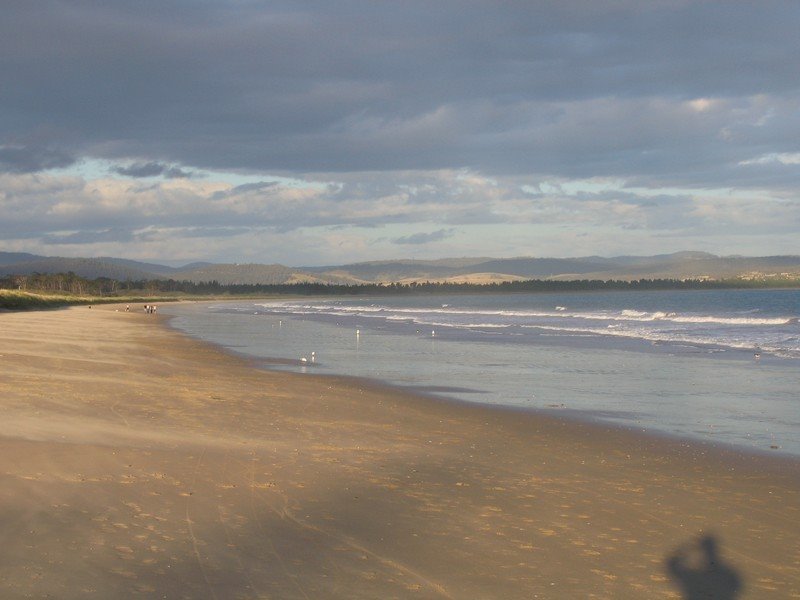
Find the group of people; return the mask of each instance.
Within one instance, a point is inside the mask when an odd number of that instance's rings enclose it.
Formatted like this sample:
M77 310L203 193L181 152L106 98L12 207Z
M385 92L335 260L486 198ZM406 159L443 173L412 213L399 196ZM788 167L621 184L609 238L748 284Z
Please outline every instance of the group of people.
M147 305L144 305L144 310L146 314L155 314L157 311L157 307L154 305L145 304ZM125 308L125 312L130 312L130 304L127 304Z

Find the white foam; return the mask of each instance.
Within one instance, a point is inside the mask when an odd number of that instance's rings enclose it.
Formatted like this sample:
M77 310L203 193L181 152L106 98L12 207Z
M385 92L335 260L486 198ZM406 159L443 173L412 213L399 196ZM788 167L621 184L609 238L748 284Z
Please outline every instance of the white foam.
M287 313L303 316L311 315L375 319L398 323L411 323L419 326L471 330L510 330L515 327L532 328L572 335L598 335L634 338L650 341L722 346L732 348L760 348L766 352L772 352L787 356L800 356L800 343L790 341L797 335L790 336L785 327L798 324L798 317L776 317L756 316L756 311L722 314L701 314L638 310L634 308L586 311L568 310L560 305L554 310L513 310L478 308L457 308L447 304L430 307L396 307L371 303L349 304L322 301L318 302L279 301L255 305L266 312Z

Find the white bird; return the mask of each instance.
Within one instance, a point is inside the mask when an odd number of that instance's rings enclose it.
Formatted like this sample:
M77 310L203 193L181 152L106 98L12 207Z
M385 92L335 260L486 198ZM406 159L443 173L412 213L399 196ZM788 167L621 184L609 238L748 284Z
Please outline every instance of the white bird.
M315 352L312 351L311 354L311 362L314 363L315 361Z

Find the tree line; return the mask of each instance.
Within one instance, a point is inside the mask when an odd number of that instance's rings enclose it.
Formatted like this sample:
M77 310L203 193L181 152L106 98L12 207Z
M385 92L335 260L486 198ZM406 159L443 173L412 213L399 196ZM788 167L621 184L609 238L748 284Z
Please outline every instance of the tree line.
M105 277L90 279L71 273L11 275L0 278L0 289L16 289L32 292L69 294L85 296L121 296L133 294L181 294L193 296L252 295L392 295L415 294L488 293L592 291L615 290L687 290L786 287L799 287L798 280L749 280L735 279L713 280L674 279L602 280L533 280L488 283L484 284L436 282L401 283L333 284L313 282L284 284L224 284L217 281L197 282L185 280L162 279L122 280Z

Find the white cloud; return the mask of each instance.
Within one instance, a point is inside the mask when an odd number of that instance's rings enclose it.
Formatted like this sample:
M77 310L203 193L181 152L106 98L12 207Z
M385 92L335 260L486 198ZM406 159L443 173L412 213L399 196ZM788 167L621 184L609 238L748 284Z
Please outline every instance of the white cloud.
M768 153L756 158L744 160L737 163L740 165L766 165L770 164L793 165L800 165L800 153Z
M182 259L287 261L293 264L356 260L381 255L389 259L402 242L418 256L436 257L447 253L485 255L500 251L517 255L529 248L548 255L575 255L577 237L610 236L591 253L607 253L628 244L645 254L670 236L681 248L696 247L696 237L705 233L716 238L757 236L800 229L800 203L790 194L735 189L639 188L617 178L580 180L515 177L490 177L464 169L453 171L352 174L335 179L336 175L318 175L309 181L268 179L237 185L209 177L146 182L111 178L87 179L58 175L0 175L0 233L9 248L23 246L28 252L46 246L47 252L71 255L115 254L150 259L166 256ZM536 245L525 239L524 231L536 236ZM647 236L661 236L661 242L647 242ZM510 244L512 239L521 245L516 252Z

